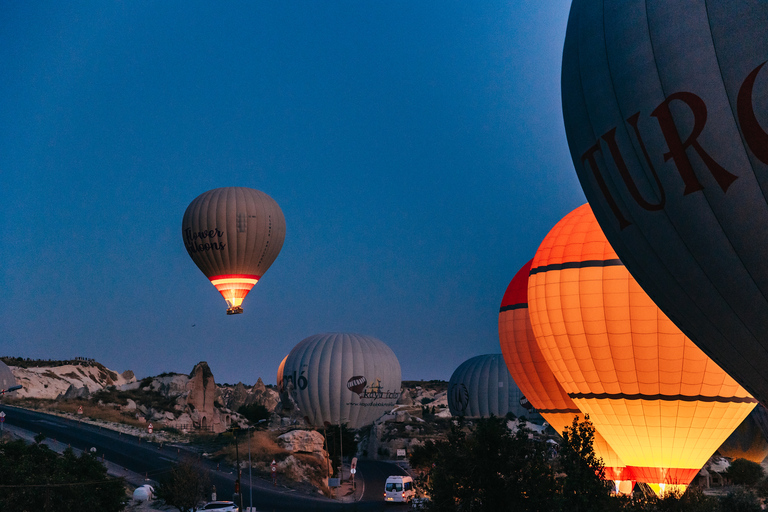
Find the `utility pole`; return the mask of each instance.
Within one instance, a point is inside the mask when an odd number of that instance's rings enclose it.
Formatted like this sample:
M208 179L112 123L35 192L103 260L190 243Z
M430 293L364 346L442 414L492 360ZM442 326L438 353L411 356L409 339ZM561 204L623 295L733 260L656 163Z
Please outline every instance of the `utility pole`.
M235 489L237 496L238 494L240 504L238 505L242 511L242 504L241 481L240 477L241 475L241 471L239 461L239 451L237 433L239 428L233 429L235 439L236 453L237 475L235 483Z
M343 482L343 467L344 463L343 462L343 437L342 424L341 422L339 426L340 430L340 482Z
M249 427L247 431L248 433L248 440L249 474L249 512L251 512L252 508L252 474L251 451L251 427Z

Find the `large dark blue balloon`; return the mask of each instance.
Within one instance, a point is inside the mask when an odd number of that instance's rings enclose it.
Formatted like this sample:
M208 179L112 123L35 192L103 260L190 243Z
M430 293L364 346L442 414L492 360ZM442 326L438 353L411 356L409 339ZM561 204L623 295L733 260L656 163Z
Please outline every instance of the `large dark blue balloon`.
M573 161L588 200L609 241L631 273L655 302L697 345L765 405L768 399L768 128L768 1L758 0L574 0L571 10L563 55L562 96L565 126Z

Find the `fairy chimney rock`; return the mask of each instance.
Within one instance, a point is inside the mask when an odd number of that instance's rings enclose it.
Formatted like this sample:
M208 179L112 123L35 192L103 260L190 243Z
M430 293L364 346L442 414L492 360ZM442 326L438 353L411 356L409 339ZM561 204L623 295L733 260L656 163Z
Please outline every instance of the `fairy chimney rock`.
M200 362L194 368L190 375L190 379L187 385L188 393L187 400L187 404L192 411L193 418L199 427L204 429L212 427L214 419L214 403L216 392L216 388L213 375L207 363L208 362Z

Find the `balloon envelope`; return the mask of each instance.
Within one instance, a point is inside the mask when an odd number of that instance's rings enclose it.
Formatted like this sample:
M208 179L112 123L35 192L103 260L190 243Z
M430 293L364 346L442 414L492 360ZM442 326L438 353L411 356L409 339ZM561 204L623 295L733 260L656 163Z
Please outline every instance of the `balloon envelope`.
M631 273L653 300L696 344L764 404L768 398L768 259L768 92L768 3L761 0L629 0L606 2L575 0L570 11L562 64L562 98L565 127L572 158L586 196L609 241Z
M193 200L185 211L182 223L182 236L188 253L195 263L222 295L228 304L230 314L243 312L241 305L245 296L273 263L282 248L285 236L285 220L281 209L271 197L260 191L244 187L226 187L207 191Z
M756 402L750 395L688 339L658 308L627 271L605 238L588 205L583 205L569 214L552 229L539 247L531 267L528 290L530 319L537 342L549 366L569 396L590 418L638 481L662 485L687 485L718 447L754 408Z
M278 367L277 374L277 379L276 384L279 392L282 392L284 388L283 383L283 376L285 363L288 357L287 354L282 360Z
M532 417L532 413L521 404L522 393L513 380L507 369L501 354L488 354L474 357L462 363L453 373L449 381L448 390L448 403L451 414L455 416L478 417L488 417L492 415L499 417L503 417L511 411L516 417L521 416Z
M310 336L297 344L291 351L284 362L282 377L284 387L291 385L293 397L309 424L319 426L326 424L345 424L350 428L359 428L372 423L377 419L394 408L401 391L401 369L394 352L380 340L369 336L347 333L328 333Z
M562 434L566 427L570 427L575 416L582 422L585 416L558 382L548 365L536 342L529 316L527 290L532 259L518 271L505 291L500 308L499 319L499 335L502 354L507 367L514 381L530 403L558 433ZM593 444L595 454L603 460L607 478L613 480L630 480L631 476L624 469L625 465L599 432L595 430Z

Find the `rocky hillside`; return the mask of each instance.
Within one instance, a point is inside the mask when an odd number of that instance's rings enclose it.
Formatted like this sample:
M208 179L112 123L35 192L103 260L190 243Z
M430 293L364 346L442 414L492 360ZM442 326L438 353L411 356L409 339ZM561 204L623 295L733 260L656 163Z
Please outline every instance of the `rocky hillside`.
M111 386L121 387L136 382L133 372L129 371L119 374L92 360L79 359L68 361L32 361L13 358L3 358L4 362L8 365L22 389L15 392L15 397L24 398L54 399L83 397Z
M9 398L21 400L30 399L48 400L64 402L77 399L100 403L119 410L125 417L140 422L155 422L158 429L164 426L186 431L197 429L213 432L223 432L234 422L243 423L244 419L236 412L242 405L260 405L271 412L279 400L276 391L264 385L260 378L255 385L216 385L213 374L206 363L202 362L195 366L190 374L167 373L137 381L132 371L119 374L92 360L81 358L64 361L45 361L6 357L1 359L8 365L22 389L14 392Z

